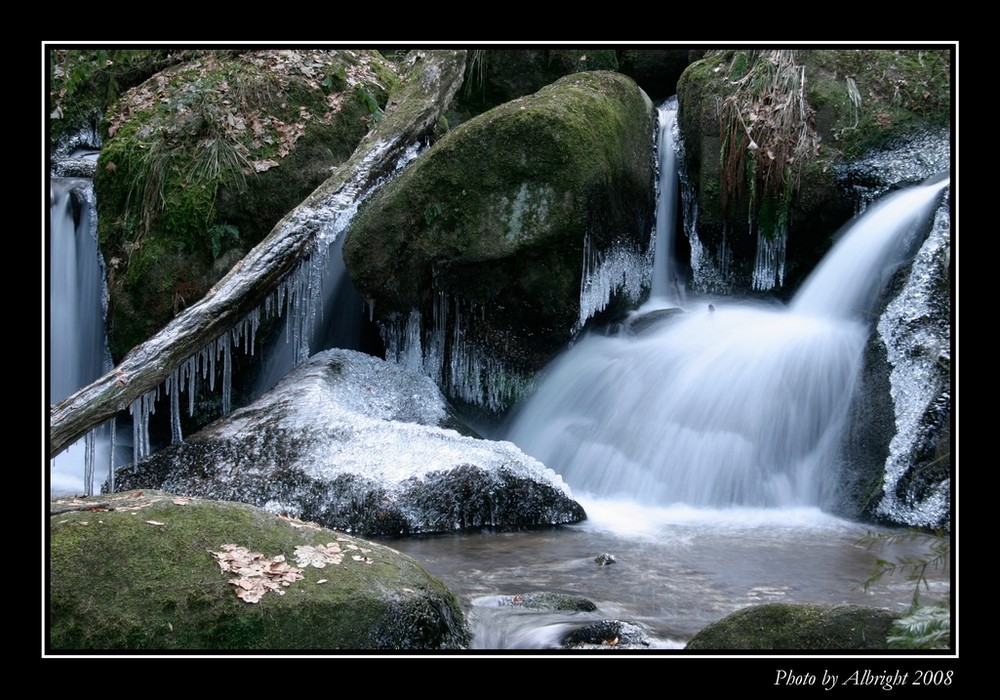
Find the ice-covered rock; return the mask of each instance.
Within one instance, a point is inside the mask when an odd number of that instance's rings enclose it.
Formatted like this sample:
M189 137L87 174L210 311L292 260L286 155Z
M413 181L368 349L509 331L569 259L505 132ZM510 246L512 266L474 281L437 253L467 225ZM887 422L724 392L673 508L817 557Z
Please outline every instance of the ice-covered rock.
M450 428L447 403L431 379L407 368L353 351L331 350L315 355L254 403L205 428L182 444L174 445L117 472L117 488L158 488L188 495L245 502L335 528L371 535L395 535L482 527L517 528L579 521L586 516L559 476L509 442L497 442L468 437Z

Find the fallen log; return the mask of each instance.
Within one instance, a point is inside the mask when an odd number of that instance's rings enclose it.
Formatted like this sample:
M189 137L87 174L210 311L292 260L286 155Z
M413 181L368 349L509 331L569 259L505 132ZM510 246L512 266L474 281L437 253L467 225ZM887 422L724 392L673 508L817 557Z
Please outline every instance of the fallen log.
M407 58L412 65L400 88L393 93L384 116L345 163L337 168L307 199L278 222L267 237L251 251L198 302L181 313L154 336L128 353L113 370L50 408L49 441L50 458L166 380L176 367L233 327L262 302L267 295L317 249L317 243L339 213L330 203L367 190L391 169L405 149L429 133L448 106L464 77L465 51L412 51Z

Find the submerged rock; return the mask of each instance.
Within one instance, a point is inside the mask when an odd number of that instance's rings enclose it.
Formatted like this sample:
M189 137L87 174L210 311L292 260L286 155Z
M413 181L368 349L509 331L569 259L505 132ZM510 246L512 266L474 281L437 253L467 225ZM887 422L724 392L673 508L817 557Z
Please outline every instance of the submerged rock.
M506 596L498 596L495 603L500 606L508 606L540 611L587 612L597 611L597 606L590 600L581 596L546 592L535 592Z
M52 650L311 650L358 649L454 649L468 646L469 634L455 597L412 559L384 546L335 533L314 524L280 518L248 505L179 497L163 492L147 491L53 503L50 531L49 580L50 623L48 645ZM223 561L241 561L241 566L222 568Z
M887 610L857 605L835 606L779 603L748 607L738 611L704 628L691 639L686 648L704 650L738 649L755 650L841 650L887 649L887 636L891 623L900 616Z
M562 643L563 648L610 648L633 649L648 648L651 644L649 637L642 628L633 623L617 620L603 620L574 630L564 637Z
M348 350L331 350L315 355L254 403L213 424L181 444L170 447L115 473L118 489L158 488L188 495L245 502L335 528L370 535L399 535L484 527L522 528L580 521L586 517L560 477L511 443L474 439L442 426L449 420L446 402L430 378L376 358Z

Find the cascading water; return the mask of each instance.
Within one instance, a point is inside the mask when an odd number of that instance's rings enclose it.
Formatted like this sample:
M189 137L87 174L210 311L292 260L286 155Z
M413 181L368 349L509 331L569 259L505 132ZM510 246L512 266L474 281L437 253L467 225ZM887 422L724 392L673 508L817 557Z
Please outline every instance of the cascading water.
M79 178L51 178L50 183L50 215L49 244L51 267L49 279L49 403L56 403L103 374L111 365L106 343L103 293L103 266L97 246L95 200L91 180ZM53 495L88 492L92 487L90 469L96 464L110 467L112 439L110 425L90 434L50 461Z
M868 330L861 316L919 225L926 222L947 178L888 196L851 225L840 242L808 280L789 308L717 301L656 322L642 330L611 337L588 336L556 362L516 420L508 438L563 476L577 494L633 499L649 505L685 504L712 507L826 506L836 484L831 470Z
M679 193L679 183L677 173L675 139L678 105L677 98L672 98L658 108L658 163L660 176L659 181L655 228L654 267L652 273L650 296L654 298L670 298L679 303L680 299L679 282L676 271L673 267L673 257L671 253L674 241Z

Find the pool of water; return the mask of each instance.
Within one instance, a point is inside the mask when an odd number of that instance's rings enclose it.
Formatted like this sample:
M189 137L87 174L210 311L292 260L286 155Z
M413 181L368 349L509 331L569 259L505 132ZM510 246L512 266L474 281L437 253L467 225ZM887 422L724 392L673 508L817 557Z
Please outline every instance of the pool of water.
M872 605L902 612L911 604L915 585L900 574L884 578L865 590L863 585L878 557L891 560L903 556L918 556L926 549L918 544L895 545L876 550L857 544L870 531L890 532L836 518L815 509L739 509L643 508L630 503L580 499L590 517L582 524L541 531L432 536L392 541L391 546L417 559L459 597L471 626L475 649L556 649L567 633L595 621L612 619L633 622L645 632L650 649L681 649L699 629L745 606L771 602ZM596 612L540 612L498 603L498 597L545 591L583 596L598 606ZM949 569L929 570L930 590L922 590L921 601L945 600L950 592ZM602 553L614 556L614 564L600 566L595 560Z

